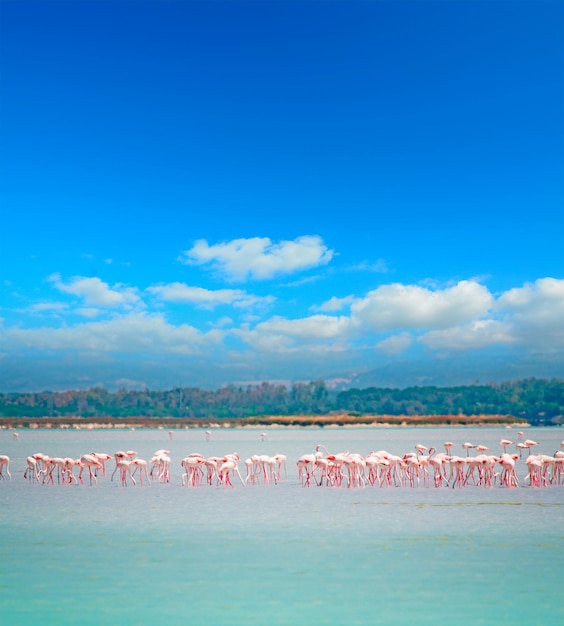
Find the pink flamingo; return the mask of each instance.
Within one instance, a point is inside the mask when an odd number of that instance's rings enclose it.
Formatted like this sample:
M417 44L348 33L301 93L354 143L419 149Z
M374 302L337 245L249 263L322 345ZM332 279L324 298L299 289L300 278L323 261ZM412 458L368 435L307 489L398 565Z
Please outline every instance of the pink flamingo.
M507 439L501 439L499 443L499 445L503 448L503 452L506 453L507 453L507 449L506 451L507 446L515 444L514 443L514 442Z
M542 462L537 457L533 455L529 455L525 462L529 471L525 481L529 480L530 487L541 487L541 479L542 479L546 487L548 483L546 479L542 474Z
M135 458L130 463L130 471L133 466L133 471L131 474L132 481L137 471L139 471L140 485L143 486L143 474L145 475L147 483L150 485L150 480L148 475L147 466L147 461L143 459Z
M316 461L316 456L313 454L305 454L300 457L296 462L298 470L298 477L303 486L310 486L311 482L311 473L313 469L314 465Z
M239 477L243 486L245 485L243 478L240 473L238 468L237 461L232 457L223 462L219 469L219 473L220 481L224 483L226 487L229 486L234 487L230 477L231 472L236 473Z
M523 443L523 444L529 451L529 455L530 453L530 449L535 446L539 445L539 443L535 441L530 439L526 439Z
M112 458L112 456L106 453L101 453L91 452L91 456L92 455L100 461L102 468L102 476L106 476L106 472L105 463Z
M509 488L518 486L518 481L515 469L515 463L518 458L517 455L502 454L500 458L499 462L503 469L500 479L500 484Z
M182 486L185 486L185 477L189 487L193 487L198 486L203 478L203 471L200 467L205 464L205 459L199 455L190 455L181 460L181 465L185 471L182 475L181 480Z
M5 455L0 455L0 478L4 479L3 470L4 466L6 469L6 473L11 481L12 477L9 470L10 460L9 456Z
M277 464L277 470L278 480L282 479L281 478L281 468L284 467L284 475L287 479L287 457L283 454L278 453L274 455L274 457Z
M462 444L462 446L466 451L467 452L467 456L469 456L469 450L475 448L475 447L472 443L466 442Z
M39 477L38 460L32 455L27 457L26 461L27 465L26 469L24 472L24 479L28 479L30 482L34 480L39 483Z
M160 482L168 483L170 480L170 467L171 459L166 450L158 450L150 460L152 465L150 473L151 478L156 471L157 477Z
M522 451L529 448L528 447L524 442L518 442L516 445L516 447L519 451L519 458L522 458Z
M93 478L97 484L97 480L94 469L101 469L102 465L97 458L90 454L85 454L80 457L80 464L81 468L79 474L79 480L81 484L83 484L82 473L85 468L88 468L90 481L90 485L92 485Z
M113 481L114 476L117 471L118 471L119 467L119 462L123 460L127 460L128 455L127 452L123 451L116 451L114 454L115 464L115 468L111 476L111 481Z
M120 471L120 478L122 486L127 487L127 477L128 473L135 487L136 483L131 472L131 467L132 461L125 459L123 459L118 462L118 467Z

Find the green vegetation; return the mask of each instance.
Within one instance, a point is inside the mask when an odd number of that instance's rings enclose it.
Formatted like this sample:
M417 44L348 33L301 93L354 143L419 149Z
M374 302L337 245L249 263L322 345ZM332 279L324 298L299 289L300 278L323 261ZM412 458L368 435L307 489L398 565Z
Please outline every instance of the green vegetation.
M415 418L421 416L512 416L530 423L547 425L564 423L564 379L549 380L530 378L523 380L499 384L475 385L445 388L433 387L414 387L403 389L378 388L354 389L338 392L330 391L323 380L294 384L289 388L268 383L247 387L229 385L213 391L190 387L159 391L121 389L113 393L99 387L83 390L71 390L62 392L12 393L0 394L0 417L20 418L125 418L129 417L231 419L271 416L323 416L337 414L360 418L364 416L403 416Z

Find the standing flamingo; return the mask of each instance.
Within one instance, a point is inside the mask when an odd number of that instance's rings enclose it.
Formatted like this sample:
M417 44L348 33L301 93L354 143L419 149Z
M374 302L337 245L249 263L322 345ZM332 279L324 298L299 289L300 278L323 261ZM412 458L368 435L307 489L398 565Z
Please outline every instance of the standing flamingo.
M80 457L80 462L81 468L79 474L79 480L81 484L83 484L82 473L85 468L88 468L90 481L90 485L92 485L93 478L97 484L97 480L94 469L102 469L102 465L100 461L94 456L90 454L85 454Z
M37 459L32 455L27 457L26 461L27 465L26 469L24 472L24 479L28 479L31 482L35 480L35 482L39 482L39 469L38 467L39 463Z
M130 471L133 466L133 471L131 474L132 481L136 472L139 471L140 485L143 486L143 474L145 475L147 483L150 485L150 480L148 475L147 466L147 461L143 459L135 458L130 463Z
M466 451L467 452L467 456L469 456L469 450L475 448L475 447L472 443L466 442L462 444L462 446Z
M91 452L90 454L99 460L101 464L102 468L102 476L106 476L106 472L105 465L106 461L110 460L113 457L109 454L105 453L101 453Z
M227 455L232 458L227 458L219 468L219 471L218 469L220 480L225 484L226 488L228 486L234 487L230 477L230 473L232 472L236 473L239 477L243 486L246 484L238 468L237 461L234 457L236 455Z
M311 477L313 468L317 458L315 454L305 454L300 457L296 462L298 470L298 477L303 486L310 486L311 482Z
M2 474L3 467L6 467L6 471L10 481L12 477L9 470L10 460L9 456L5 455L0 455L0 478L4 478L3 472Z
M277 464L277 468L278 480L282 479L281 478L281 472L282 466L284 469L284 474L287 479L287 459L286 455L278 453L274 455Z
M118 467L120 471L120 478L122 486L127 486L127 475L129 474L134 486L137 484L131 472L131 467L132 461L125 459L123 459L118 462Z
M511 441L507 439L501 439L499 443L499 445L503 448L503 452L506 453L507 453L507 449L506 451L507 446L512 445L516 442Z
M530 449L535 446L539 445L539 443L535 441L530 439L526 439L523 443L525 447L529 450L529 456L530 454Z

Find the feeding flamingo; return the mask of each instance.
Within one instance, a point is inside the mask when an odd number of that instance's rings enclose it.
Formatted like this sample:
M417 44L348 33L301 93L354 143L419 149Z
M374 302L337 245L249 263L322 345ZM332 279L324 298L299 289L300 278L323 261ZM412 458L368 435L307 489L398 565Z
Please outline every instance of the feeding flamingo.
M4 479L3 470L4 466L6 469L7 474L10 480L11 480L12 477L9 470L10 461L10 457L6 455L0 455L0 478Z

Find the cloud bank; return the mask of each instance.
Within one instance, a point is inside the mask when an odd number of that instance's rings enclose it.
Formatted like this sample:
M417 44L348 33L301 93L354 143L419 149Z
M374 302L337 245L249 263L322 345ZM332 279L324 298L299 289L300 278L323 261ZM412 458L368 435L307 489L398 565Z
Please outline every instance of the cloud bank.
M275 294L277 276L323 267L334 255L318 236L306 236L274 244L267 238L240 239L213 245L201 240L185 253L186 261L204 269L211 266L228 280L252 278L261 281L261 293L226 287L216 289L180 281L133 286L96 277L75 276L65 280L60 273L50 274L45 283L51 290L47 297L19 310L18 322L3 320L0 324L0 356L30 360L57 355L75 355L85 362L103 355L115 364L125 357L162 364L168 354L195 368L205 361L206 367L243 369L253 381L265 371L276 373L276 364L283 362L300 376L302 371L317 372L316 377L327 377L336 371L347 375L353 370L418 358L431 369L441 359L477 354L487 361L495 349L498 360L505 362L509 373L516 359L530 363L550 363L556 376L564 372L564 279L545 277L495 294L477 279L461 280L452 284L430 287L431 280L419 284L385 283L365 292L327 297L304 309L312 314L288 316L293 290L302 294L311 287L282 285L285 301Z

